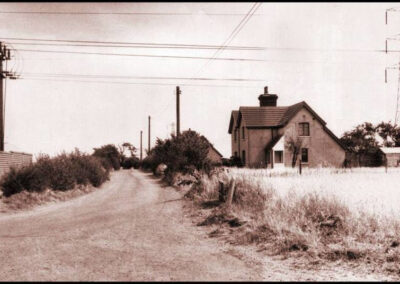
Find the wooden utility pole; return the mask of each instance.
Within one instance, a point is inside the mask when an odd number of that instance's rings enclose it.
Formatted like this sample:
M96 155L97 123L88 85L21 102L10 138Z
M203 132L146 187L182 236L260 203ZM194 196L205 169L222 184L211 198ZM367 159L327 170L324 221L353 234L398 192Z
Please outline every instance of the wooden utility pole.
M150 152L151 138L151 116L148 116L148 153Z
M4 111L3 92L3 80L5 77L3 73L3 60L5 60L5 56L4 52L5 48L5 46L3 50L3 45L0 41L0 51L1 55L0 62L0 108L0 151L4 151Z
M180 135L180 95L181 93L180 88L178 85L176 88L176 115L177 123L176 134L177 136Z
M142 136L143 132L141 129L140 134L140 162L142 159Z
M5 125L4 118L5 120L4 109L5 111L4 104L4 98L3 89L4 89L3 85L4 85L3 80L7 78L7 76L12 79L16 79L15 75L10 72L7 72L7 70L3 70L3 61L10 60L11 56L10 55L10 50L6 48L6 47L1 41L0 44L0 151L4 151L4 140L5 136L4 131Z

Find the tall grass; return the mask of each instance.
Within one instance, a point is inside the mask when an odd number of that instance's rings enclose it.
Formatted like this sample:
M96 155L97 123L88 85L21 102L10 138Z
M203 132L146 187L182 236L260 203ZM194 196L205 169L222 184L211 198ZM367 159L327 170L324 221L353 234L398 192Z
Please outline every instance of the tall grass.
M400 218L399 211L385 211L383 206L398 205L400 194L397 183L400 179L400 169L390 169L386 173L384 168L370 169L306 169L301 176L294 169L273 171L269 170L231 169L212 178L203 177L192 195L197 197L204 202L216 197L219 189L218 180L226 181L235 180L236 189L230 213L248 221L232 235L234 243L268 245L274 253L285 253L293 251L302 251L315 257L334 260L341 258L352 260L361 259L388 265L395 269L400 268L400 257L396 257L400 252ZM214 209L211 214L227 214L222 203L219 208Z

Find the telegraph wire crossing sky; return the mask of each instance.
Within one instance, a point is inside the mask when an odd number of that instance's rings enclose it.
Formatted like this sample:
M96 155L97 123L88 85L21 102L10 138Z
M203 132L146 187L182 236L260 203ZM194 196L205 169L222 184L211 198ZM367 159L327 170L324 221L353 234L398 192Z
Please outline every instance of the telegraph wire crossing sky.
M329 128L338 136L364 121L375 122L394 120L398 82L398 65L400 53L400 15L394 3L249 3L0 3L1 21L14 24L0 27L0 40L12 49L12 59L8 64L7 69L19 74L19 80L6 80L5 150L52 154L77 148L90 153L93 148L109 143L117 144L128 141L139 147L140 130L143 130L143 144L147 146L147 117L152 116L152 146L156 137L165 138L171 132L175 121L175 86L181 86L181 131L190 128L206 136L225 157L230 156L230 139L228 125L231 111L243 105L256 106L265 85L278 96L278 106L290 105L304 100L327 121ZM385 12L391 8L396 8L388 12L388 24L385 23ZM388 37L388 53L385 52L385 41Z

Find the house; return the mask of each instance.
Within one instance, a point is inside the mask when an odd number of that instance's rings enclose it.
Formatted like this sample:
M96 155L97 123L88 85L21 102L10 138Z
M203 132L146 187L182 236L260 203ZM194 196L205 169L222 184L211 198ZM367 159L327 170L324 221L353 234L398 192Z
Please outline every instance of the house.
M305 101L289 106L277 106L278 95L268 93L268 87L264 87L264 93L259 96L259 106L242 106L237 110L232 110L228 133L231 134L232 156L240 157L245 167L266 167L270 168L297 165L301 161L302 165L307 167L329 166L340 167L344 165L346 148L334 134L327 128L326 123Z
M380 148L384 155L385 159L387 162L387 166L390 167L398 167L400 164L400 147L382 147Z
M207 157L212 163L213 164L218 165L222 165L222 159L223 157L221 153L210 143L209 151L208 152Z

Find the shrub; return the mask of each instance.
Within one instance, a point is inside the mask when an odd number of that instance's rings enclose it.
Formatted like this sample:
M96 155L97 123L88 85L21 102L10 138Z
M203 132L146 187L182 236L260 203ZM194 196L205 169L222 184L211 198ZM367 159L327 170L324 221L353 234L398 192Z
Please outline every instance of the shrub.
M154 172L157 166L162 163L167 165L167 172L177 172L179 171L185 173L192 171L193 169L200 170L204 170L208 171L212 169L212 165L210 160L207 157L210 145L207 139L196 132L191 130L182 132L179 136L172 135L169 139L162 140L158 138L156 142L156 146L149 152L147 157L142 161L142 167L149 168Z
M121 164L122 168L125 169L135 168L136 170L139 166L139 159L136 157L134 157L124 158Z
M110 164L114 170L119 170L121 166L120 164L121 156L121 155L116 146L112 144L108 144L108 145L101 146L100 148L94 148L94 153L91 155L107 160L102 162L104 166L105 164L108 169Z
M64 191L74 188L76 184L88 185L89 183L96 187L99 186L109 178L109 171L102 166L101 159L81 153L77 150L74 152L69 154L63 153L52 158L43 155L38 158L36 163L17 169L13 168L4 176L0 182L1 189L6 197L25 190L33 192L40 192L47 188Z

